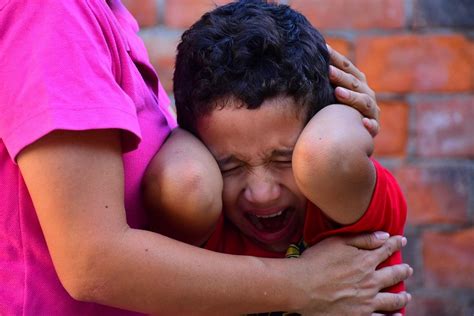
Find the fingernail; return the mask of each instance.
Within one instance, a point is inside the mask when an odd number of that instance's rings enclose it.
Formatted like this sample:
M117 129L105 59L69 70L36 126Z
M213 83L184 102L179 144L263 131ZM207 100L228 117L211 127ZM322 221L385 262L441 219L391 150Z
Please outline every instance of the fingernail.
M402 237L402 244L403 248L405 245L406 247L407 241L406 237Z
M336 90L337 94L341 97L345 99L349 98L349 96L350 94L348 90L340 87L339 86Z
M329 51L331 50L331 46L330 45L326 43L326 46Z
M408 301L411 301L412 299L412 295L409 293L407 293Z
M386 232L378 231L374 233L377 239L383 240L387 240L389 237L390 235Z
M331 78L336 78L336 70L334 66L330 65L329 68L329 74Z
M409 270L410 276L413 275L414 271L412 267L409 267Z

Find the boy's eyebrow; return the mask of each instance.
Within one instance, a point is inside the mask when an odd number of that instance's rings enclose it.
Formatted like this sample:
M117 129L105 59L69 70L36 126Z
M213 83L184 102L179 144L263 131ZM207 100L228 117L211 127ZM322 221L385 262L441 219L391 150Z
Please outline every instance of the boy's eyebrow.
M272 151L271 156L272 158L279 157L287 158L291 158L293 154L293 148L290 148L286 149L276 149ZM220 159L216 159L217 162L220 167L234 162L239 160L233 155L229 155L224 157Z

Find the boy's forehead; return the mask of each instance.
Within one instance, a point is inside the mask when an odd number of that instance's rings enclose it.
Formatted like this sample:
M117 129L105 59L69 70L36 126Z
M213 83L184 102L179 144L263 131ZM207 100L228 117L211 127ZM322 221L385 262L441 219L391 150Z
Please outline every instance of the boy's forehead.
M251 116L253 110L256 115L260 108L264 107L272 109L277 112L281 111L283 107L290 115L294 115L299 119L306 121L309 110L309 106L296 102L292 96L286 96L278 96L266 99L259 105L253 108L251 107L243 101L234 96L222 98L213 102L213 106L211 111L196 118L196 126L200 126L204 121L208 121L208 119L216 114L221 112L226 109L232 111L224 111L227 112L226 116L230 124L242 115L241 109L250 111Z
M287 98L280 100L274 99L266 101L257 109L248 109L247 107L233 106L217 107L210 113L199 118L196 125L199 138L216 154L221 154L224 152L237 151L242 152L244 146L246 148L258 147L262 149L267 147L275 149L286 148L292 148L296 139L306 122L305 117L302 113L301 108L296 107L292 98Z

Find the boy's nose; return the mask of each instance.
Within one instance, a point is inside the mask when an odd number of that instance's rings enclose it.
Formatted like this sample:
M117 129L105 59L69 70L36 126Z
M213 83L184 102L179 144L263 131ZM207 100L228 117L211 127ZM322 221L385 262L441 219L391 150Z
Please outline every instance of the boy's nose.
M260 168L260 170L255 170L248 175L246 189L245 187L244 195L245 199L253 204L257 204L264 205L274 201L278 199L280 195L281 191L280 186L278 182L272 174L266 170L261 170L264 168Z

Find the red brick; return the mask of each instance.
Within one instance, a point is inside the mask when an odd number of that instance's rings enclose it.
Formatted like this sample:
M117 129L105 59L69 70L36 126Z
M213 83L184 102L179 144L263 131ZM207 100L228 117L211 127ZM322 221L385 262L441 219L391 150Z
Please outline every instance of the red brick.
M180 32L160 32L158 33L148 34L143 34L142 37L147 48L151 63L152 63L158 74L161 82L168 93L172 93L173 89L172 81L174 70L176 51L176 47L179 42L181 34Z
M404 0L290 0L289 3L292 7L298 10L305 15L312 24L321 29L368 29L372 28L389 29L394 29L403 27L405 23Z
M427 35L423 36L409 35L397 35L393 36L372 36L362 37L355 43L356 53L356 61L361 70L366 73L369 82L372 88L379 92L409 92L416 91L420 92L433 91L449 92L470 91L474 88L474 59L472 50L474 46L468 39L461 35Z
M346 40L341 38L331 37L325 37L327 43L334 49L343 55L349 58L351 58L351 47L350 42Z
M435 98L426 99L416 102L416 151L417 155L427 157L474 158L474 117L474 95L466 96Z
M408 204L408 223L412 225L435 224L463 224L468 222L468 213L470 188L469 171L461 168L455 168L427 166L415 166L405 166L392 170L395 176L399 182Z
M122 0L122 2L128 9L132 13L139 23L140 27L150 27L158 24L158 20L157 7L156 0Z
M474 289L474 253L473 249L474 241L474 228L468 229L452 233L446 233L426 232L423 236L424 281L426 287L459 288Z
M166 0L165 9L165 22L166 26L174 28L188 28L194 23L206 12L212 9L217 5L221 5L232 1L228 0Z
M377 101L381 109L381 113L380 122L381 130L375 139L375 150L374 154L377 156L404 156L406 152L408 129L408 106L406 103L397 101Z
M415 0L413 13L412 25L416 28L439 27L464 28L474 28L474 20L471 15L474 11L474 2L469 0Z

